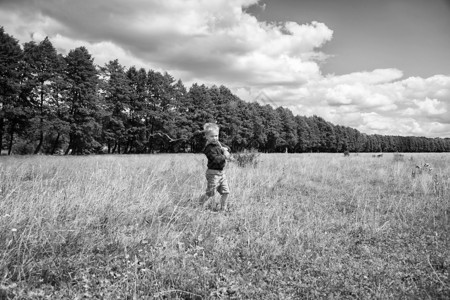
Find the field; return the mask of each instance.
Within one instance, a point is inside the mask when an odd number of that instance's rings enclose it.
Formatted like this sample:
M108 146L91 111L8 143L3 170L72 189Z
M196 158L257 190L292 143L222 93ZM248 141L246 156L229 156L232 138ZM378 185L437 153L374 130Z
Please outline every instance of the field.
M62 157L37 156L21 157L0 157L0 299L323 299L450 299L450 153L396 155L387 153L380 158L367 154L352 154L348 157L338 154L260 154L257 166L240 167L233 163L228 164L227 174L232 192L230 196L231 209L227 212L217 212L200 208L197 202L205 187L205 173L206 158L202 154ZM427 163L429 168L415 168Z

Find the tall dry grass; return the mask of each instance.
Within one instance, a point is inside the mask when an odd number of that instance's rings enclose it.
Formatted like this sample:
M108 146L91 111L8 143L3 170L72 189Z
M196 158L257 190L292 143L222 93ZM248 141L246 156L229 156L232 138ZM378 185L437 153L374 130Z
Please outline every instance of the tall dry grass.
M237 299L246 298L282 299L317 298L443 298L450 297L450 221L450 154L409 154L402 157L386 154L381 158L373 158L370 153L345 157L340 154L262 154L256 167L243 168L230 163L226 171L232 191L230 198L231 212L219 213L201 209L197 202L205 187L204 173L206 162L204 155L147 155L67 157L0 157L0 297L35 298L39 297L62 298L165 298L200 299L228 297ZM434 170L413 174L417 165L422 166L428 162Z

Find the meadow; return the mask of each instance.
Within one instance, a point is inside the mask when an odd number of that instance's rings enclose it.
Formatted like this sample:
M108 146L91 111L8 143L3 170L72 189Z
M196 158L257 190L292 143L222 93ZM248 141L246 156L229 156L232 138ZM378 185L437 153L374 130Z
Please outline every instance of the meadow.
M382 157L351 153L349 158L339 154L260 154L257 165L242 167L230 162L226 170L232 192L230 196L230 212L217 212L199 207L198 198L205 189L206 157L202 154L86 156L0 156L0 299L341 299L450 299L450 153L443 153L398 155L386 152ZM427 163L429 168L416 169Z

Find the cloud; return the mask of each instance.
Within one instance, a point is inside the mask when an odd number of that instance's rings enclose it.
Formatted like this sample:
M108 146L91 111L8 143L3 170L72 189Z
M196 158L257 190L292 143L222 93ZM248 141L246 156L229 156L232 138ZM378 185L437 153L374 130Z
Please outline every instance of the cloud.
M426 98L427 99L421 101L419 100L413 100L413 103L417 106L417 110L411 110L413 111L412 115L421 115L423 114L432 116L435 115L439 115L446 114L447 110L443 103L436 99L432 99Z
M441 99L442 100L450 98L450 83L449 76L440 75L436 75L428 78L412 77L407 79L402 82L402 87L404 88L406 96L413 98L427 98L425 97Z
M33 40L40 41L47 35L59 52L63 53L80 46L87 47L99 66L117 58L121 64L168 72L176 78L180 78L188 86L195 82L209 84L224 84L245 101L254 101L262 92L275 103L290 108L294 113L302 115L318 115L333 123L352 127L367 133L402 135L450 136L449 124L450 92L450 76L437 75L426 78L415 77L403 78L403 71L393 68L385 68L340 75L322 73L320 68L329 55L320 51L322 46L332 40L333 32L326 24L314 21L306 24L291 22L270 23L258 21L256 17L249 13L252 7L269 10L270 6L263 5L257 0L133 0L129 1L109 0L82 1L44 0L2 0L0 4L0 18L6 31L24 43Z
M418 77L402 79L398 76L402 73L394 70L375 70L371 72L346 74L342 76L330 76L314 81L308 82L298 94L302 96L287 103L296 113L309 115L314 114L319 115L334 123L356 128L363 132L396 135L417 135L450 137L450 126L450 76L437 75L427 78Z
M314 51L332 38L332 31L323 23L298 24L294 22L276 23L259 22L255 17L245 12L244 8L258 3L257 0L192 0L150 1L136 0L124 2L119 0L79 1L44 0L38 1L27 0L17 1L8 0L3 2L4 7L20 19L27 19L33 26L20 29L12 25L12 34L19 34L22 39L36 34L49 35L52 41L59 39L78 41L85 41L91 45L90 50L106 43L122 50L109 52L118 55L121 62L126 55L134 56L137 60L146 61L155 67L174 72L174 76L180 75L204 82L222 82L234 85L269 85L300 84L320 73L317 61L325 58L324 54ZM94 55L100 63L105 63L108 56Z

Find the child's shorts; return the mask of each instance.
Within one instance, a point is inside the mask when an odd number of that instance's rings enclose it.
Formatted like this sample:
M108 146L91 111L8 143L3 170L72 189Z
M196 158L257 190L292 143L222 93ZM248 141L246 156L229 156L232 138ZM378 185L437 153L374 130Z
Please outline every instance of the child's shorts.
M226 176L224 172L225 171L214 170L209 168L206 172L207 186L206 190L206 194L210 197L214 196L216 189L221 195L224 194L229 194L229 188Z

